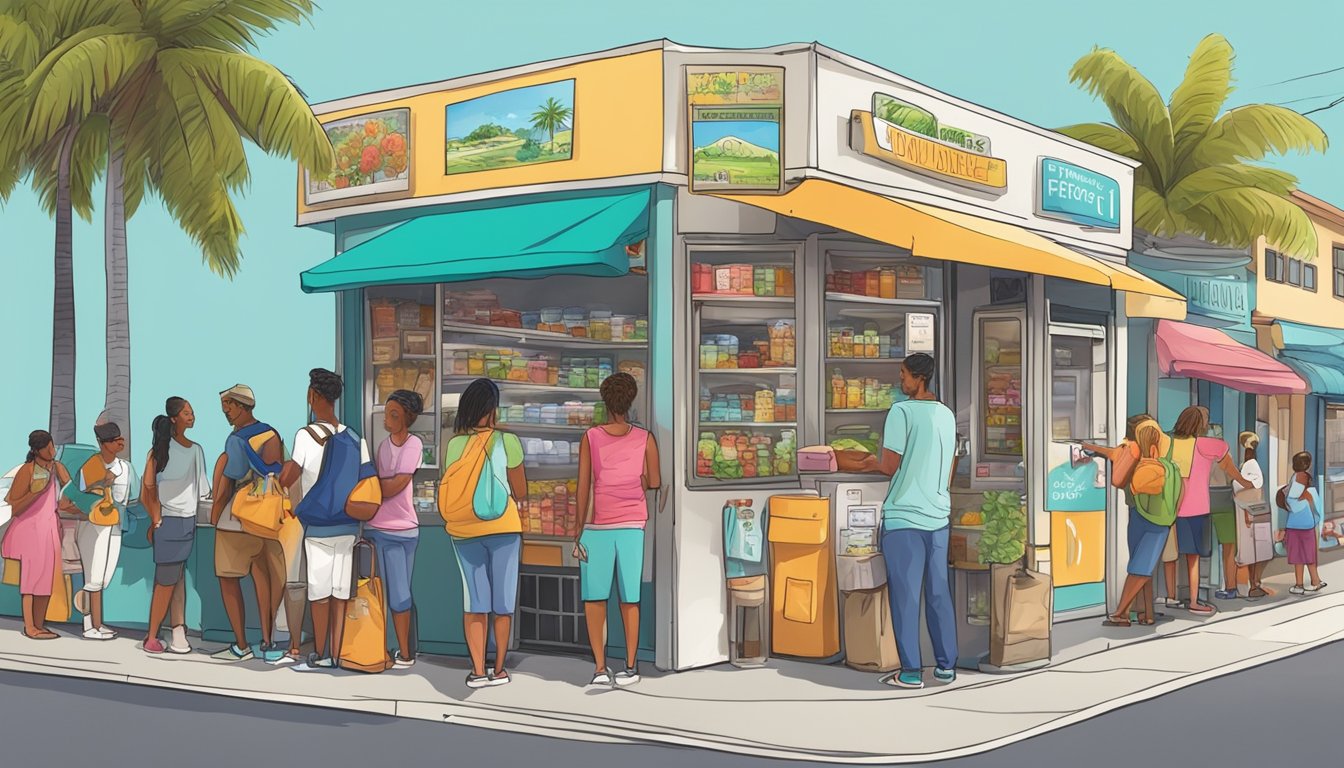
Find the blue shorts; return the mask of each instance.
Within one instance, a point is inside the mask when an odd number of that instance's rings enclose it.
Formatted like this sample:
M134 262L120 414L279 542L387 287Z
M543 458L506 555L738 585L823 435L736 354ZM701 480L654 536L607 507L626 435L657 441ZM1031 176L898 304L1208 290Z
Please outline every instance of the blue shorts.
M1135 507L1130 507L1128 525L1128 535L1129 559L1126 571L1130 575L1148 577L1153 575L1160 561L1171 527L1159 526L1144 518Z
M418 542L418 529L391 532L365 528L365 537L374 544L376 549L378 573L385 585L389 609L395 613L402 613L410 610L413 602L411 588L415 555Z
M1197 555L1201 557L1209 557L1211 548L1209 538L1210 518L1208 514L1188 517L1178 517L1175 524L1177 534L1178 550L1180 554L1189 555Z
M514 614L518 593L518 577L522 534L508 533L452 540L462 577L464 596L464 609L466 613L508 616Z
M579 541L587 552L587 560L580 563L580 583L581 599L586 602L605 602L610 599L614 577L621 603L639 603L643 568L645 534L643 528L624 528L619 529L584 529Z

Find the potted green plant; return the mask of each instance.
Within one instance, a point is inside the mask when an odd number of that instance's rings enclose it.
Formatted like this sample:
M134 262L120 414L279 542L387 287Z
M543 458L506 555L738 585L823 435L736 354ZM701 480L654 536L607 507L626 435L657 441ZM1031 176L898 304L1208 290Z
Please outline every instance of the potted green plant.
M992 492L985 492L981 512L984 523L984 530L979 541L978 551L980 563L994 566L1015 566L1024 558L1027 535L1026 515L1020 494L1013 492Z

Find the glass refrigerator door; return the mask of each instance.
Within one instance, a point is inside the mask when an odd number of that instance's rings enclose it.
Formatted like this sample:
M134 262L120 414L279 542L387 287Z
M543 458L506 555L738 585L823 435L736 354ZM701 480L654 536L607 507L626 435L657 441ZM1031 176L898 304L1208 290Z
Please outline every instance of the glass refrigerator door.
M691 250L693 329L696 357L693 361L695 400L691 401L694 442L690 483L694 485L781 482L796 477L796 452L798 445L797 370L798 351L794 286L797 252L699 247Z
M1019 465L1023 457L1023 406L1022 393L1024 373L1023 317L1019 314L981 317L977 323L980 359L978 404L981 422L976 425L978 441L975 470L975 479L1008 480L1020 477Z
M875 455L879 450L883 423L893 403L906 399L900 388L899 373L902 361L908 353L924 352L938 356L941 271L935 266L895 253L871 253L827 250L824 302L826 335L823 347L822 390L823 438L827 444L854 448L856 443ZM939 383L936 378L932 385L937 391Z

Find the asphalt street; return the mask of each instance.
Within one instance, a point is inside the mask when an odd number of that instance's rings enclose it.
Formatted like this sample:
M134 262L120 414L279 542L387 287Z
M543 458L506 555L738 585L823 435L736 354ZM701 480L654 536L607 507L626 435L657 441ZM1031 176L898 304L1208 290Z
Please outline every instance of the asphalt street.
M454 765L662 768L666 766L803 766L803 762L774 762L717 752L662 747L575 742L483 729L112 683L0 671L0 751L5 765L233 768L249 765L296 765L312 767ZM1336 643L1257 668L1215 679L990 753L937 765L975 768L1087 764L1088 768L1131 768L1136 765L1325 765L1338 763L1339 705L1344 699L1344 643ZM799 711L800 727L806 727L808 712ZM894 738L899 738L900 723L893 723ZM951 715L945 727L959 727Z

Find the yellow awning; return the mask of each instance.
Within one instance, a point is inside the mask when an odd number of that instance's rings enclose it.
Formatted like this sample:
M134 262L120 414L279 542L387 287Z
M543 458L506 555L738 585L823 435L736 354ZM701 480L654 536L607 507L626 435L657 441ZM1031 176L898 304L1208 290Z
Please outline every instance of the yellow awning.
M951 261L1057 277L1154 297L1162 307L1161 317L1170 318L1176 302L1184 319L1184 298L1164 286L1124 266L1109 263L1078 252L1013 225L912 202L899 201L824 179L807 179L784 195L722 195L718 197L831 227L908 250L917 257Z

